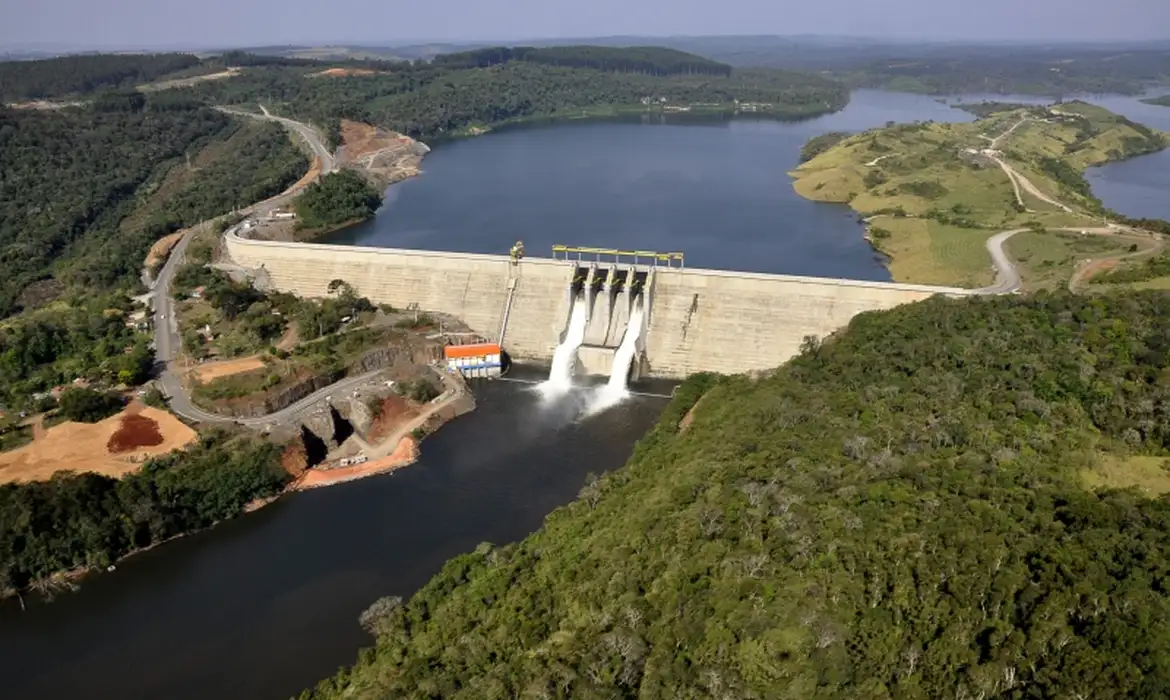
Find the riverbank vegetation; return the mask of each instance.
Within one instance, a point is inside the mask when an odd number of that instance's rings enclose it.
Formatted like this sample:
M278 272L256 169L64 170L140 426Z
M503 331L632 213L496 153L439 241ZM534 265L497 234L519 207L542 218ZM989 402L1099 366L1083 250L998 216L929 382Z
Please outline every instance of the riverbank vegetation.
M1166 635L1170 598L1156 583L1170 573L1170 504L1135 490L1092 486L1141 486L1166 469L1167 432L1156 411L1168 397L1161 377L1170 370L1164 324L1170 298L1156 294L1095 298L1066 295L962 300L937 299L857 317L846 332L823 342L808 340L800 357L762 378L700 378L701 390L689 381L624 469L587 484L576 502L549 515L542 529L517 545L484 546L454 559L410 600L383 599L362 620L378 640L349 668L303 698L657 697L948 697L1039 696L1142 697L1170 682Z
M1163 95L1158 97L1150 98L1142 100L1143 102L1154 105L1170 107L1170 95Z
M894 125L850 136L799 166L793 173L797 193L814 200L847 203L869 223L871 241L888 256L891 275L898 281L976 287L991 284L990 259L985 249L986 240L997 232L1015 228L1044 229L1098 226L1105 211L1082 176L1086 167L1162 149L1168 144L1166 135L1087 103L1069 102L1048 107L1036 106L992 112L976 122L961 124L922 123ZM1022 185L1018 197L998 158L1047 196L1072 208L1072 214L1038 198Z
M45 593L67 583L60 575L107 566L123 555L238 515L249 502L277 494L290 478L280 465L279 447L258 438L215 431L202 434L199 443L187 450L147 461L140 471L118 479L92 473L59 473L48 481L0 485L0 590L33 588Z
M373 216L382 202L382 195L359 173L346 169L324 175L317 181L307 187L305 191L294 200L293 206L297 216L297 229L304 231L323 231L347 224L365 220Z

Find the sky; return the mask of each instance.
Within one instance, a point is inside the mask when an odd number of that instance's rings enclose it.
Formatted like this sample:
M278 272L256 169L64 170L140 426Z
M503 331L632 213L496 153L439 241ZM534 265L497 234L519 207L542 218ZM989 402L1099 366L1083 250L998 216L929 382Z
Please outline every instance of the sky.
M0 48L8 49L47 44L83 48L207 47L341 43L402 43L424 40L501 40L626 35L810 34L899 38L956 39L1061 39L1141 40L1170 38L1170 0L829 0L479 0L83 0L0 0Z

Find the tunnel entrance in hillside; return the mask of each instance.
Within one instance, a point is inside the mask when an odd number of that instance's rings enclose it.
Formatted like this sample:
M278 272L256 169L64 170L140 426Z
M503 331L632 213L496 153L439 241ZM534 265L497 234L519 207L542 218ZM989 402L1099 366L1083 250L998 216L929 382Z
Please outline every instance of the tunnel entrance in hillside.
M305 450L306 458L306 467L312 468L322 463L325 459L328 453L328 447L325 441L302 424L301 429L301 439Z
M330 405L329 407L333 428L333 434L332 439L335 444L340 445L345 442L348 438L354 434L355 430L351 422L344 418L334 406Z

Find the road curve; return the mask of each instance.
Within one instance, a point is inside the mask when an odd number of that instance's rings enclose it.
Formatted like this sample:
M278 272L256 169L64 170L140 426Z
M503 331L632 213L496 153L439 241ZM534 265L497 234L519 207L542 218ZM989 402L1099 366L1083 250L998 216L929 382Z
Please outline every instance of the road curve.
M217 424L234 423L256 428L287 419L306 409L332 391L344 391L372 378L377 372L345 378L277 412L258 418L236 419L206 412L195 406L172 365L179 353L181 343L171 290L174 273L182 263L186 249L194 233L215 224L213 219L193 226L178 241L151 286L154 305L154 328L156 363L161 389L168 398L170 409L178 416L196 422ZM221 107L220 111L234 115L274 121L304 137L322 164L322 173L332 172L336 167L336 163L317 131L307 124L272 115L261 104L262 115ZM277 196L252 205L239 212L248 215L261 206L274 207L291 200L301 190L291 188Z
M1013 236L1025 230L1021 228L1000 232L987 240L986 247L992 259L995 270L995 281L992 285L970 291L970 295L999 295L1013 293L1021 289L1022 281L1018 270L1004 249L1004 244Z

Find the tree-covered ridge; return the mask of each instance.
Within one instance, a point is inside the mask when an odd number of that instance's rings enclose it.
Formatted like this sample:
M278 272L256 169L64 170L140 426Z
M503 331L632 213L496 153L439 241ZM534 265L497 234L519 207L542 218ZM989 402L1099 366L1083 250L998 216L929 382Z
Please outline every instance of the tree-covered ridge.
M24 588L57 573L83 568L103 567L130 552L238 515L249 502L278 493L290 477L280 466L279 447L251 436L233 437L223 432L206 434L186 452L176 452L147 461L140 471L118 479L96 474L59 472L50 481L0 485L0 591Z
M366 219L374 215L382 201L382 196L364 177L351 170L344 169L334 173L327 174L309 186L293 203L297 218L298 229L319 230Z
M0 317L18 308L21 292L34 281L52 276L65 284L105 290L136 274L152 238L148 235L115 233L120 220L129 213L136 191L171 160L192 154L230 125L227 116L206 108L178 111L148 108L143 110L118 112L78 109L44 112L0 109L0 162L4 162L5 176L0 183L0 267L6 272L0 280Z
M1170 95L1165 95L1157 97L1146 99L1141 101L1150 104L1160 106L1165 106L1170 107Z
M381 600L361 621L379 637L353 668L320 685L312 698L726 698L1160 697L1170 682L1170 600L1163 583L1170 574L1170 504L1128 491L1090 492L1079 480L1101 449L1164 455L1169 435L1162 412L1170 395L1170 337L1164 324L1170 297L1148 294L1113 298L1059 296L931 301L858 317L842 335L823 344L808 342L802 355L768 377L720 379L695 407L689 426L681 418L711 379L690 380L624 469L585 486L578 501L553 513L540 531L515 546L481 548L453 560L406 604Z
M172 73L191 69L200 65L200 59L194 55L179 53L158 54L106 54L67 56L42 60L0 62L0 102L9 102L80 95L104 89L132 89L137 85L155 80Z
M562 118L611 113L618 110L661 111L666 106L733 112L735 101L756 103L753 112L784 117L813 116L841 108L848 102L848 91L840 84L816 76L775 70L736 70L728 76L685 73L664 78L644 73L624 73L515 60L483 68L463 68L432 64L403 64L368 75L332 78L313 77L324 65L312 69L278 66L250 69L234 79L190 87L184 92L216 104L264 104L271 109L330 128L341 118L372 123L427 141L465 133L472 127L488 127L501 122L540 118Z
M438 65L463 68L488 67L512 61L522 61L575 68L584 68L616 72L629 72L660 76L699 74L728 77L732 72L731 66L698 56L667 48L649 46L621 48L594 46L565 46L541 48L518 46L514 47L496 47L436 56L433 62Z
M159 236L277 193L303 175L308 161L279 127L244 125L192 99L186 92L170 91L145 96L138 93L107 93L90 107L45 111L0 109L0 158L6 173L0 184L0 300L0 317L43 302L65 290L107 289L135 284L147 249Z
M940 95L966 93L1042 95L1056 97L1089 93L1140 94L1150 86L1170 83L1170 52L1164 49L1110 50L1069 48L1063 51L1027 46L1014 50L1001 47L965 47L948 51L944 48L918 55L900 55L886 48L883 58L838 67L834 73L852 85Z

